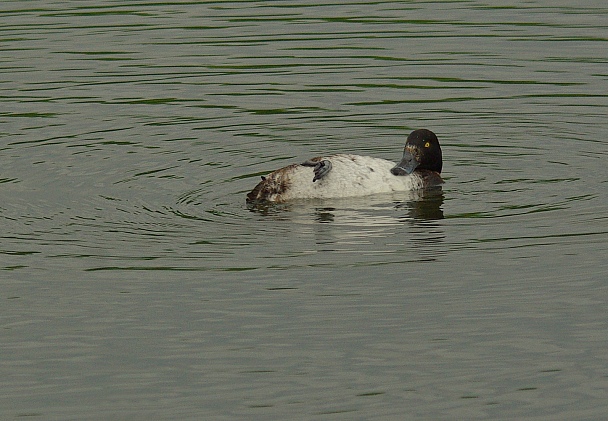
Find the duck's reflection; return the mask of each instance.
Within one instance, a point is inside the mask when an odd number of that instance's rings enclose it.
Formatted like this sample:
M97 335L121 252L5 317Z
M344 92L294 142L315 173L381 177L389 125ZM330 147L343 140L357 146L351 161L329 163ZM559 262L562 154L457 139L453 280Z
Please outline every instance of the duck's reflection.
M334 222L335 218L334 212L336 211L336 208L332 207L328 207L324 208L316 208L315 211L315 220L320 223L330 223Z
M331 252L346 256L350 254L373 261L395 260L393 256L399 256L397 261L434 261L444 252L442 244L445 238L445 232L441 221L444 217L443 211L444 193L440 186L431 190L420 190L397 195L384 195L320 201L294 201L279 205L260 204L249 208L253 212L260 213L278 223L288 222L290 232L304 244L311 235L315 246L314 252Z
M386 198L360 199L345 199L340 202L340 207L335 206L329 207L315 207L314 212L315 220L320 223L329 223L336 222L339 214L339 222L343 224L350 222L363 222L367 225L374 225L408 221L412 222L440 220L444 218L443 211L444 196L441 186L435 188L411 192L404 198L397 200L394 196L390 202L393 208L400 211L405 210L407 214L387 215L383 212L373 213L369 211L375 208L386 208Z
M246 207L251 211L265 216L307 224L314 222L321 223L336 223L341 225L360 224L369 226L402 223L406 221L412 222L440 220L444 218L442 207L444 202L444 194L442 188L438 186L433 188L402 193L398 195L383 195L336 199L330 201L294 201L278 204L266 202L250 203ZM395 215L394 210L400 211ZM393 212L386 212L392 208ZM311 211L314 216L310 218ZM404 209L405 213L400 212Z
M427 221L440 220L444 218L442 206L444 202L444 195L441 186L420 191L420 195L417 199L400 202L395 205L395 209L407 209L407 217L415 221Z

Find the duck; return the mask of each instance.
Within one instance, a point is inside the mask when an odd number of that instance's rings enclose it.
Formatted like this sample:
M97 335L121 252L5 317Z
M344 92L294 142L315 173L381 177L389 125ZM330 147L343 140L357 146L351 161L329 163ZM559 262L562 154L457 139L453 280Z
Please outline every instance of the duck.
M387 160L373 157L350 154L338 154L314 157L299 164L292 164L274 171L266 176L247 194L247 202L270 202L281 203L298 199L326 199L362 196L381 193L402 192L438 186L444 183L441 176L442 166L442 152L437 136L429 129L418 129L411 132L406 140L401 160L397 163Z

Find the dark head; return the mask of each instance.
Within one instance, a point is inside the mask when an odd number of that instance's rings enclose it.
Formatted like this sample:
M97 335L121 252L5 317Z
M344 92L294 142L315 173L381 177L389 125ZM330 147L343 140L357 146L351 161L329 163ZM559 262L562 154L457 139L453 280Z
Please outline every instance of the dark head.
M411 174L415 169L425 169L441 173L442 167L442 154L438 139L432 131L425 129L419 129L412 132L407 138L402 159L396 166L391 169L391 173L398 176Z

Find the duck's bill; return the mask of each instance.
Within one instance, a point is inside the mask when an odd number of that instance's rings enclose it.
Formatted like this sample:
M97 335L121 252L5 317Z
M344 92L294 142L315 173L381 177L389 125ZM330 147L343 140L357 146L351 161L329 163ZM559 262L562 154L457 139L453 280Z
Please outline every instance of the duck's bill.
M401 161L394 167L390 170L392 174L398 176L409 175L418 167L419 163L415 158L410 152L406 150L403 156Z

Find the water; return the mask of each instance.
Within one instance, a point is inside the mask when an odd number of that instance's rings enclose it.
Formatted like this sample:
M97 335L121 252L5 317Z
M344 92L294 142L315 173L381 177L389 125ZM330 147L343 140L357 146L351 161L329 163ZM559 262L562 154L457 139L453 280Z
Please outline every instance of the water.
M606 265L608 246L606 147L608 91L606 19L608 10L603 2L518 2L509 6L496 2L358 2L353 4L282 2L92 2L4 1L0 7L0 159L1 277L0 418L53 420L142 419L602 419L608 411L608 335ZM261 207L246 207L245 194L270 170L326 152L350 152L398 160L406 133L422 126L437 132L443 148L445 185L439 194L384 196Z

